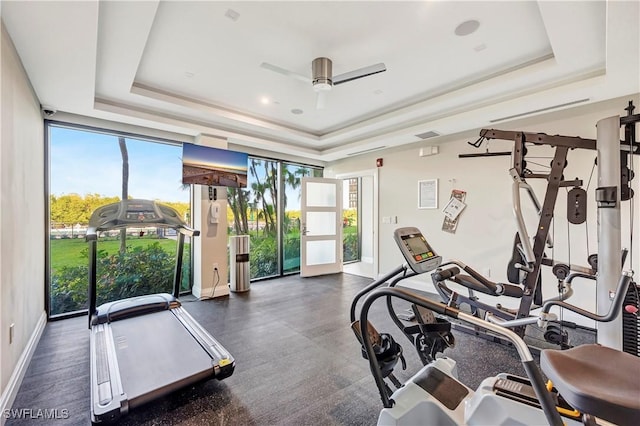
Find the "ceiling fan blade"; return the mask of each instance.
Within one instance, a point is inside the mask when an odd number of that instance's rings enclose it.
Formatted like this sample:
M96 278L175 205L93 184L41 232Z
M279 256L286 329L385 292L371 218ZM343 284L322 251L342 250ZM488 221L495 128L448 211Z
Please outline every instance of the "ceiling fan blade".
M312 80L308 77L285 69L265 62L264 61L260 66L264 68L286 76L291 77L306 83L311 84Z
M364 77L379 73L386 71L386 67L384 63L380 63L369 66L345 73L338 75L333 77L333 85L337 85Z
M328 91L324 90L322 90L316 92L316 109L321 110L325 108L326 104L326 99Z

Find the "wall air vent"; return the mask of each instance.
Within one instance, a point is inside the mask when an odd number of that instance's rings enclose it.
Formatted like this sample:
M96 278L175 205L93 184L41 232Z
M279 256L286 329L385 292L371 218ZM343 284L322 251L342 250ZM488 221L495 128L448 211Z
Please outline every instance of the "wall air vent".
M428 131L423 133L415 135L417 137L424 140L438 136L440 136L440 134L434 131Z
M490 120L491 123L494 123L506 120L518 118L537 113L549 111L555 109L564 107L578 104L586 102L590 100L590 98L585 98L579 100L547 107L522 113L517 114L496 119Z
M346 154L347 156L351 156L358 155L366 153L380 150L386 148L386 146L378 146L380 147L376 147L359 151Z

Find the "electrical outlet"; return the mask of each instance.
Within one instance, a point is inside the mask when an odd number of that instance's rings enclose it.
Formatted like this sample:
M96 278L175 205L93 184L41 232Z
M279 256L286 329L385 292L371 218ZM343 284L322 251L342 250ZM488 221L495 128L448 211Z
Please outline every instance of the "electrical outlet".
M218 270L218 263L213 263L213 270L216 271Z
M10 326L9 333L9 343L11 344L13 342L14 334L14 328L15 324L13 322Z

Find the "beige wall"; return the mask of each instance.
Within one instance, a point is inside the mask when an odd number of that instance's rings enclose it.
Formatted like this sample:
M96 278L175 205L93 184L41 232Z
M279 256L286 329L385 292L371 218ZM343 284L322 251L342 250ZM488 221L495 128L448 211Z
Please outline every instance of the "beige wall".
M1 36L1 104L0 177L0 341L0 385L4 394L10 379L44 312L44 246L45 236L44 221L45 215L43 122L38 101L3 24ZM9 325L15 323L13 342L9 344Z
M419 149L427 143L378 152L333 163L325 169L325 177L373 167L377 158L384 157L384 166L379 169L379 243L380 274L385 273L404 262L392 239L393 229L403 226L418 226L436 251L446 259L458 259L486 274L496 281L506 281L506 266L511 254L511 247L516 229L511 207L510 157L491 157L471 159L459 159L457 154L483 152L486 145L477 150L468 145L466 141L476 141L479 130L450 138L439 144L440 154L419 158ZM593 107L576 109L572 112L560 112L507 124L495 124L496 129L530 131L596 139L596 121L614 115L624 115L628 100L633 99L640 109L640 98L637 94ZM571 245L567 245L566 193L561 189L556 205L555 214L555 249L546 251L558 261L567 261L586 266L588 254L597 252L597 215L594 198L594 189L598 186L596 168L589 190L588 233L589 251L586 250L587 228L583 225L570 225ZM444 216L441 211L449 199L452 188L467 191L466 208L461 215L456 234L441 231ZM565 179L580 177L587 184L595 156L595 151L574 150L569 153ZM439 208L434 210L421 210L417 208L418 180L439 179ZM575 295L572 302L591 310L595 310L595 283L583 279L574 285ZM543 269L544 295L548 298L556 293L556 282L548 267ZM622 207L622 245L629 248L629 202ZM552 155L552 148L530 148L529 160L547 165L551 159L532 157ZM499 141L490 141L490 151L510 151L514 143ZM529 180L543 202L545 183L539 179ZM433 290L430 277L425 275L414 283L428 290ZM637 236L634 241L634 268L640 264L640 250ZM640 197L635 194L635 230L639 229L638 210ZM384 216L397 216L398 224L382 223ZM537 220L529 220L530 235L535 234ZM518 306L514 298L500 301L507 306ZM523 194L523 206L531 206L528 198ZM636 175L640 175L639 161L635 161ZM632 183L638 194L638 176ZM528 217L534 219L533 210L528 208ZM497 299L488 297L488 301L495 304ZM532 164L532 168L542 169Z

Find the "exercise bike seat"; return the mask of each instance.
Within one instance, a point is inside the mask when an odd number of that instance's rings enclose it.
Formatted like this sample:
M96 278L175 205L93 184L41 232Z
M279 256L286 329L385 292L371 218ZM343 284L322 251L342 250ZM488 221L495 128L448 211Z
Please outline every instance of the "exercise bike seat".
M640 383L636 374L640 369L640 358L624 352L596 344L587 344L566 350L543 350L540 357L542 370L567 402L580 411L619 425L634 424L640 419Z
M502 295L517 298L521 298L524 294L522 289L520 286L503 283L493 283L497 286L502 289L502 293L495 292L470 275L458 274L449 279L456 283L466 287L474 291L476 291L493 296L500 296Z

